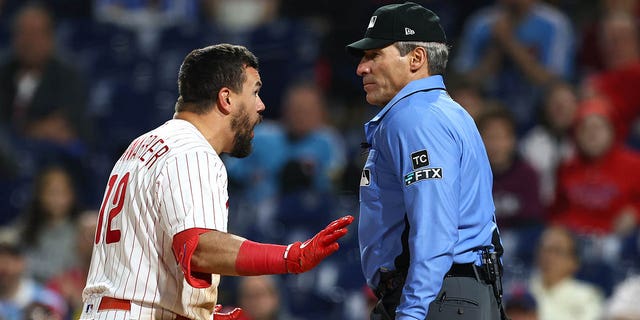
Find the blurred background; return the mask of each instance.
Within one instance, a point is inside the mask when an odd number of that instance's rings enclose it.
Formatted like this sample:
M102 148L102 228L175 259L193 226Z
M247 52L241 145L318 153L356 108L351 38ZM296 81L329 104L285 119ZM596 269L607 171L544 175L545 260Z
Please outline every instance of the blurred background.
M363 126L380 108L367 105L356 69L357 61L345 53L345 45L361 38L372 13L379 6L400 1L370 0L91 0L51 0L39 2L0 0L0 313L0 319L76 319L82 304L80 295L85 281L97 213L111 167L132 139L171 118L177 95L177 73L184 56L194 49L221 42L245 45L259 57L263 87L260 94L266 105L265 120L256 129L253 155L243 160L224 158L229 174L230 197L229 230L252 240L282 243L307 239L333 219L348 213L357 216L360 173L365 158L359 144L364 141ZM451 96L472 114L484 139L493 171L496 214L505 247L505 300L512 319L640 319L640 306L634 302L640 291L640 120L640 40L638 33L640 2L633 0L479 0L473 1L415 0L440 16L451 50L445 82ZM342 248L313 271L306 274L222 279L218 303L245 308L249 319L366 319L374 298L365 284L360 267L356 224L341 243Z

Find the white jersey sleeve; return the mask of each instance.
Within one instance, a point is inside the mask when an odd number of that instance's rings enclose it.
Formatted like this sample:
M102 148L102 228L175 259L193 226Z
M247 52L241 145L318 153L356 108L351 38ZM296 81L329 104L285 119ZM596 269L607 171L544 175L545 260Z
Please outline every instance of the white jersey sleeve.
M218 156L205 152L192 152L173 158L164 168L158 182L160 187L158 192L160 219L163 228L173 235L191 228L215 229L223 232L227 232L227 178L223 163L219 160Z

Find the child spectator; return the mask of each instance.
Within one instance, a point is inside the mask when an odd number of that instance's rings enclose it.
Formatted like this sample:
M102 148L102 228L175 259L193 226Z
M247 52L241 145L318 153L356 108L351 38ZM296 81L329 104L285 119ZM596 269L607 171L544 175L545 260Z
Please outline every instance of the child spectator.
M578 99L574 89L568 82L555 82L549 85L543 100L541 121L524 135L520 143L520 149L524 158L535 168L540 177L540 191L543 204L546 208L551 204L555 191L557 171L559 165L570 157L574 153L573 141L571 131L578 104Z
M31 202L28 207L23 221L19 222L21 231L21 240L25 247L29 270L36 280L41 283L45 283L51 277L74 265L77 257L72 249L76 243L76 232L74 220L79 213L76 201L76 193L72 179L65 168L57 166L52 166L45 169L37 176Z

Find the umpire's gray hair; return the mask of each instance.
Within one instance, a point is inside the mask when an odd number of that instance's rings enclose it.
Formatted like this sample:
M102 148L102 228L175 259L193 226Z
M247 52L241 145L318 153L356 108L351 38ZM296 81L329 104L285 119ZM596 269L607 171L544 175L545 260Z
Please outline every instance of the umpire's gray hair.
M430 42L402 41L400 42L395 42L394 45L399 51L401 56L404 56L413 50L418 47L424 47L427 53L429 75L444 75L448 60L449 52L449 48L445 43Z

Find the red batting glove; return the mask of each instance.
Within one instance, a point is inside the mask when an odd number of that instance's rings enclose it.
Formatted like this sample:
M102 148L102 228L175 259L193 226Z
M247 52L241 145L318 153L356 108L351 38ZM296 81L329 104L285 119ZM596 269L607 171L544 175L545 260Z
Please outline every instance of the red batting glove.
M324 259L339 249L339 245L336 241L347 233L348 231L345 227L352 223L355 218L351 216L345 216L334 221L312 238L303 243L297 242L289 245L285 251L284 256L286 267L288 273L302 273L310 270L320 263Z
M239 319L243 317L243 313L242 309L238 308L236 308L229 312L225 313L220 313L220 312L223 308L223 306L218 304L214 307L214 311L213 316L214 314L214 320L235 320Z

